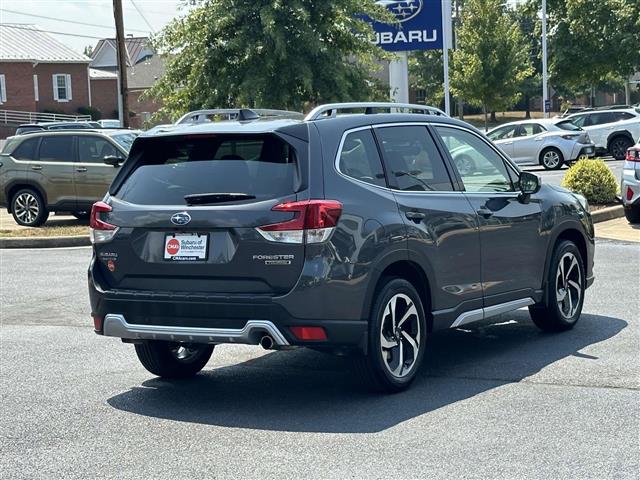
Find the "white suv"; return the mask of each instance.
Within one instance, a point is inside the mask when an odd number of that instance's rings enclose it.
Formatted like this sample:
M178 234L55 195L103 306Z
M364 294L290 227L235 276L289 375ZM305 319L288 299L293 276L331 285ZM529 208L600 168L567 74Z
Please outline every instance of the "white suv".
M571 115L567 118L587 132L599 151L606 151L617 160L624 160L627 149L634 145L636 139L640 138L640 107L623 109L597 110L591 110Z

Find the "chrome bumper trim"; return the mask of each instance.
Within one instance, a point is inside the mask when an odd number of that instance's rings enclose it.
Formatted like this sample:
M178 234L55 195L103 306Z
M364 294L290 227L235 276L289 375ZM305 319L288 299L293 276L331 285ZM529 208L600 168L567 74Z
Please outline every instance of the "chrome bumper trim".
M276 344L280 346L286 346L290 344L279 330L271 321L261 320L249 320L242 329L208 328L128 324L123 315L109 314L104 318L103 329L103 335L107 336L133 340L158 340L182 342L207 343L218 344L224 343L257 344L262 336L267 334L271 336Z
M524 298L504 303L483 308L462 313L449 328L456 328L460 326L487 318L519 309L527 306L534 305L535 301L531 298Z

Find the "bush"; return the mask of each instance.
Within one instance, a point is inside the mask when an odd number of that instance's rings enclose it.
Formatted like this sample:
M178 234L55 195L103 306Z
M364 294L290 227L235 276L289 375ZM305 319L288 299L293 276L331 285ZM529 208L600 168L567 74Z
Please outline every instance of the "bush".
M80 107L77 109L77 113L81 115L90 115L92 120L95 121L102 119L102 115L101 111L94 107L90 106L86 106L84 107Z
M615 201L618 188L618 182L610 168L600 159L593 160L583 159L574 164L567 172L562 181L562 186L569 189L574 192L584 195L590 203L599 204L607 204Z

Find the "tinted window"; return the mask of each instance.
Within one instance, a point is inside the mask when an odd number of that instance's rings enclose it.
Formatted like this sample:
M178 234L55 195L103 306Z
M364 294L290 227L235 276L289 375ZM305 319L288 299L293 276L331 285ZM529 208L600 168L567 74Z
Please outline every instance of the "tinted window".
M586 122L589 116L587 115L581 115L570 119L571 122L578 127L581 127L590 125L590 122Z
M617 121L615 114L611 112L600 112L591 114L590 119L590 125L600 125Z
M449 191L453 189L450 179L443 161L438 151L426 128L422 126L401 126L399 127L388 127L376 129L376 134L382 149L385 163L390 176L390 183L397 189L408 191Z
M616 120L620 121L622 120L626 120L630 119L635 118L635 116L629 113L625 112L618 112L614 114L616 118Z
M530 124L524 124L520 126L520 136L528 136L537 135L544 132L545 130L538 124L532 123Z
M488 134L488 138L494 141L510 138L513 138L516 130L519 127L515 126L507 126L505 127L501 127L493 131Z
M21 143L12 154L13 157L20 160L32 160L36 159L36 154L39 138L32 138Z
M73 137L69 135L57 136L43 137L40 146L39 161L62 161L69 162L73 161Z
M100 137L92 136L78 136L78 161L83 162L102 163L105 156L121 156L115 146L108 141Z
M299 177L295 152L291 146L273 135L218 135L210 137L172 137L143 139L140 156L135 156L133 168L115 196L136 204L185 205L185 195L207 193L244 193L255 196L257 201L278 198L294 193L299 183Z
M129 152L131 148L133 143L137 136L137 134L133 133L123 133L125 134L113 135L111 138L119 144L123 148L128 152Z
M43 131L44 129L40 127L34 127L29 126L27 127L18 127L16 130L16 135L20 135L36 131Z
M572 131L579 131L583 130L581 128L570 121L564 121L557 123L555 126L563 130Z
M451 155L465 186L465 190L471 192L508 192L514 189L506 166L502 158L484 141L479 137L467 131L446 127L437 127L436 129L447 147Z
M347 136L343 145L339 162L339 171L350 177L372 184L380 186L386 186L385 176L373 135L371 130L364 130L351 133Z

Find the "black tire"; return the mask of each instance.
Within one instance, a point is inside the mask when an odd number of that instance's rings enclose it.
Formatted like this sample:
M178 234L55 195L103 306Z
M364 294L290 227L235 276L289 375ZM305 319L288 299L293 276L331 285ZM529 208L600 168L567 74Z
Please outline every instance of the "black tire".
M555 248L549 269L545 293L546 303L529 307L530 315L535 325L545 332L559 332L568 330L574 327L580 317L583 305L586 285L584 262L577 246L571 241L563 240ZM561 260L563 264L563 271L566 275L561 275L560 264ZM563 294L558 290L564 290L564 300L560 298ZM577 261L577 265L573 265L573 259ZM578 285L579 289L574 286Z
M407 389L414 380L423 360L427 336L427 325L424 308L421 299L413 285L404 279L390 278L384 280L377 292L369 323L367 354L359 354L357 361L357 368L368 388L378 392L395 393ZM388 328L393 326L393 320L387 309L390 303L395 298L395 307L396 323L399 323L398 315L403 317L415 307L414 314L409 314L408 318L391 333ZM382 338L383 334L386 341L396 345L386 348L383 354ZM399 375L394 375L391 371L392 366L389 362L396 364ZM408 338L409 336L417 347L417 355ZM404 332L401 336L398 332Z
M634 145L634 142L626 136L617 136L610 140L608 147L608 151L612 157L617 160L625 160L627 150Z
M214 345L202 344L180 344L172 342L156 341L149 341L144 343L135 345L136 354L144 367L151 373L158 376L166 378L187 378L195 375L202 370L209 360L214 349ZM179 350L180 348L192 351L183 358L180 358L180 354L186 350Z
M45 223L49 215L48 211L41 195L35 189L29 188L24 188L16 192L13 196L11 202L11 209L13 217L16 223L23 226L32 227L38 227Z
M640 205L633 206L625 206L624 209L625 216L628 222L632 224L640 224Z
M88 220L90 216L90 212L86 211L75 211L77 212L72 212L72 215L79 220Z
M547 170L558 170L563 166L564 162L564 158L561 152L556 148L552 147L548 147L543 150L540 154L539 161L542 166Z

